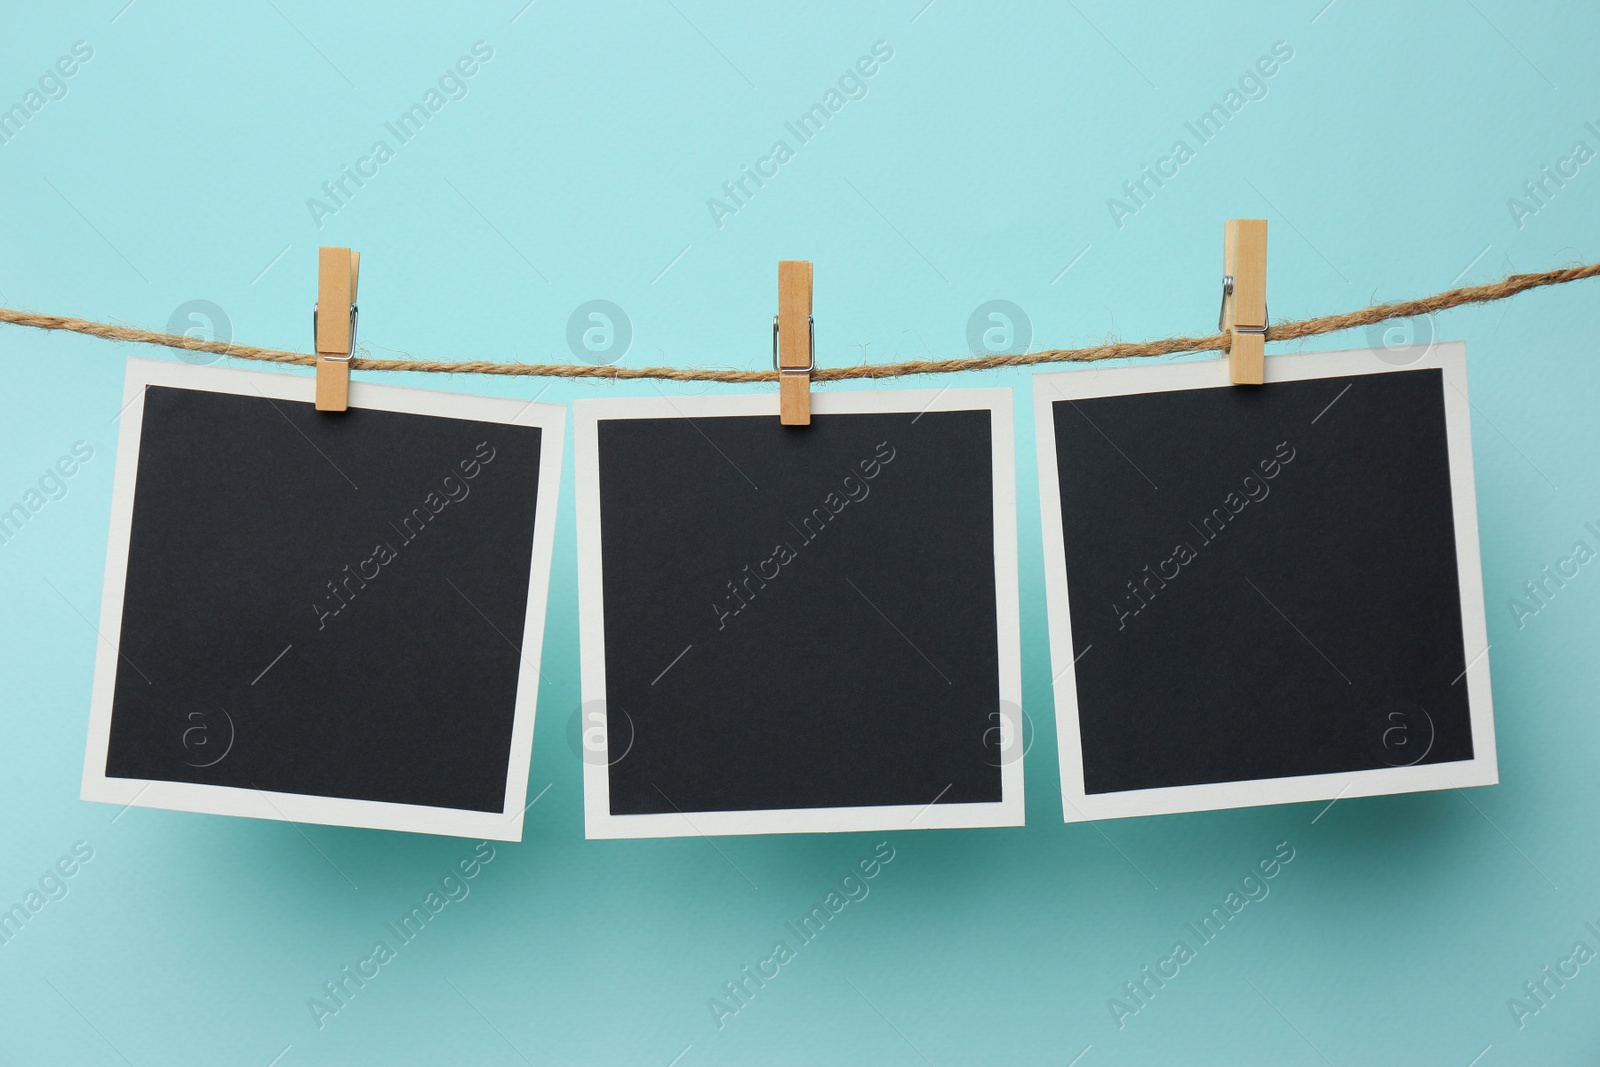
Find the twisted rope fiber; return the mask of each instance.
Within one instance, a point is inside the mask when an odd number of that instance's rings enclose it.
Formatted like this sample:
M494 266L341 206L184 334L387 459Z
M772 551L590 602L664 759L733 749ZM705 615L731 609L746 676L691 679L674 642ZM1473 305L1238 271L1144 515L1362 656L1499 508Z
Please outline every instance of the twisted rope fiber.
M1127 358L1147 358L1200 351L1227 351L1232 335L1222 333L1201 337L1176 337L1143 342L1113 343L1078 349L1054 349L1037 352L815 369L810 378L820 382L987 370L1057 363L1078 363ZM1506 299L1532 289L1600 276L1600 262L1540 273L1511 275L1495 283L1454 289L1410 301L1373 306L1357 311L1271 325L1266 332L1267 341L1289 341L1464 306ZM566 378L645 379L731 383L776 382L779 373L771 370L683 369L668 367L621 368L617 366L479 361L438 361L355 357L350 362L354 370L500 375ZM68 331L113 341L132 342L204 352L240 359L314 367L316 355L203 340L68 317L42 315L0 307L0 322L42 329Z

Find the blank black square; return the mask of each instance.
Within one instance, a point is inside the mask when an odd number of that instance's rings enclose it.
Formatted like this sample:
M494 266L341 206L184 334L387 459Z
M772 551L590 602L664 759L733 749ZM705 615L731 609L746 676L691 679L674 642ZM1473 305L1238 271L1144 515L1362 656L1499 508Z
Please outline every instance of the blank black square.
M1236 387L1179 390L1052 403L1086 793L1090 794L1462 761L1473 758L1458 568L1442 373L1427 369Z
M529 582L541 438L539 428L365 409L318 414L311 404L151 385L145 394L106 775L115 777L231 786L277 792L486 811L503 811Z
M1001 800L1001 773L991 742L999 694L991 412L979 410L817 415L805 428L782 428L774 416L601 420L597 426L611 814L617 815L994 802Z

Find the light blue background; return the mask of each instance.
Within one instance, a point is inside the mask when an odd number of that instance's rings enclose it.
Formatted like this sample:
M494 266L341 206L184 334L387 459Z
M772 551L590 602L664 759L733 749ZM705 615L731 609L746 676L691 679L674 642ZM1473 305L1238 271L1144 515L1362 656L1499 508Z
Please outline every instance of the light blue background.
M765 7L677 0L600 7L553 0L422 6L97 0L84 5L10 5L0 46L0 106L10 106L78 39L95 55L0 153L0 305L161 329L185 300L214 300L244 343L306 349L319 243L362 250L361 341L373 355L568 361L566 318L581 301L604 297L626 308L636 332L626 365L767 367L778 258L814 259L819 363L965 354L967 316L989 298L1015 301L1048 347L1211 331L1224 218L1271 220L1270 309L1278 320L1332 312L1600 256L1600 163L1585 167L1519 228L1506 201L1600 126L1600 15L1591 4L1472 0L1123 5L1094 0L1000 12L968 0ZM0 505L10 506L78 439L97 455L0 555L1 905L10 906L78 840L95 856L0 954L0 1061L87 1064L407 1064L1074 1063L1591 1064L1600 1050L1600 966L1588 966L1519 1031L1506 1002L1600 923L1598 567L1590 566L1520 630L1507 601L1600 519L1596 282L1439 316L1440 335L1467 341L1501 786L1261 809L1064 826L1060 812L1028 375L1008 372L911 383L1013 386L1017 400L1025 701L1039 732L1028 760L1026 829L585 843L578 761L565 738L579 701L570 444L561 501L530 790L527 828L427 930L319 1031L306 1004L472 847L468 841L91 805L78 800L125 356L167 354L12 327L0 330ZM1214 943L1119 1030L1106 1003L1282 840L1297 857ZM719 1031L706 1004L887 836L897 857L821 936ZM305 205L479 39L494 59L320 231ZM880 39L895 55L842 112L719 230L705 204ZM1119 229L1105 204L1281 39L1295 54L1228 126ZM654 389L459 377L403 383L560 401ZM1317 348L1364 346L1366 332L1314 341Z

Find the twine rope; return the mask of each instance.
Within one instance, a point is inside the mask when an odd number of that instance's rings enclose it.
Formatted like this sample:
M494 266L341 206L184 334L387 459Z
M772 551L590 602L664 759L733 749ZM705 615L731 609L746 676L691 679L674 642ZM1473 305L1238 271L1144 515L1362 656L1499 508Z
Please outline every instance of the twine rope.
M1177 337L1141 342L1119 342L1074 349L1050 349L1032 353L991 355L813 369L811 379L818 382L886 378L1132 358L1149 358L1193 352L1229 350L1230 332L1198 337ZM1370 325L1392 319L1416 317L1451 308L1502 300L1539 287L1564 284L1600 275L1600 262L1539 273L1515 274L1493 283L1459 288L1408 301L1378 305L1351 312L1269 325L1266 341L1289 341ZM608 365L523 363L511 361L448 361L373 358L359 354L349 361L354 370L625 380L644 379L696 382L761 383L778 381L777 371L662 367L628 368ZM130 342L209 353L232 358L312 367L318 361L316 355L193 338L80 319L0 308L0 322L52 331L68 331L116 342Z

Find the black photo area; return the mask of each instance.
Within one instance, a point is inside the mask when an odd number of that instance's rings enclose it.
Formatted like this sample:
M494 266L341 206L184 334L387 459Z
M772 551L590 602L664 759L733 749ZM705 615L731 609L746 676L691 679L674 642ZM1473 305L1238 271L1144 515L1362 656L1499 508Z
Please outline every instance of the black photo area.
M1086 792L1095 793L1306 775L1468 760L1473 754L1464 668L1481 650L1464 648L1441 371L1417 370L1243 387L1210 388L1055 402L1054 420Z
M531 559L540 448L540 429L365 409L319 414L309 403L151 386L146 391L106 775L482 811L503 811Z
M775 416L605 420L598 429L611 813L630 814L997 802L1002 799L997 724L999 684L990 411L818 415L807 428L782 428Z

